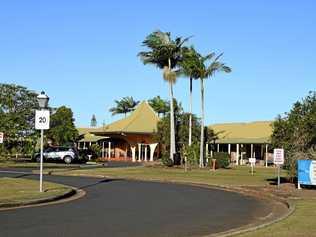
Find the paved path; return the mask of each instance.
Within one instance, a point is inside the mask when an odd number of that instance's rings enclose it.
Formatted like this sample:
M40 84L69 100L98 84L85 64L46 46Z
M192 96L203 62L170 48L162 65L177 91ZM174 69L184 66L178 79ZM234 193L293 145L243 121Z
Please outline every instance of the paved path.
M270 211L263 203L251 198L234 193L212 189L199 188L186 185L166 184L150 182L71 177L53 176L44 176L45 180L66 184L84 189L87 193L83 198L70 202L39 207L26 208L0 212L0 237L34 237L38 236L51 237L73 236L78 237L99 237L103 236L114 237L127 237L200 236L226 230L246 224L258 217L267 215ZM0 171L0 177L7 176L39 179L34 175L19 173L8 173Z

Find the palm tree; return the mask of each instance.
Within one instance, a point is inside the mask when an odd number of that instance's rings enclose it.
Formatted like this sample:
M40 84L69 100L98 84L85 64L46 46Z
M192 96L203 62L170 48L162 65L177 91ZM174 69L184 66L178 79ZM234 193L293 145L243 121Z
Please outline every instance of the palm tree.
M205 56L199 56L199 62L197 65L198 78L200 79L201 87L201 126L200 147L200 161L199 163L200 167L203 167L204 147L204 93L204 80L215 75L216 72L221 72L230 73L232 69L219 61L220 57L224 54L221 54L216 57L215 53L211 53Z
M143 51L138 54L144 64L152 64L163 70L163 76L164 80L168 82L169 86L170 104L170 159L174 160L173 159L174 154L176 153L175 142L174 115L173 94L173 86L176 81L177 74L175 70L178 66L180 60L181 62L183 45L189 38L182 39L180 36L174 39L171 38L171 34L168 32L155 31L147 36L143 42L143 46L145 46L151 50L149 51Z
M180 64L181 68L179 73L186 76L190 78L189 79L190 84L189 85L189 142L188 142L190 147L192 143L192 83L193 79L198 79L198 73L197 68L198 70L199 60L200 56L194 48L192 45L190 48L186 48L186 46L183 50L183 59Z
M156 96L148 101L149 104L154 110L158 115L159 117L161 113L162 115L163 113L163 117L168 111L169 113L169 102L162 99L161 98L160 96Z
M118 114L124 114L126 118L126 115L127 113L133 111L136 106L139 102L134 100L133 97L125 97L120 100L115 100L116 106L109 109L109 110L112 114L112 116Z

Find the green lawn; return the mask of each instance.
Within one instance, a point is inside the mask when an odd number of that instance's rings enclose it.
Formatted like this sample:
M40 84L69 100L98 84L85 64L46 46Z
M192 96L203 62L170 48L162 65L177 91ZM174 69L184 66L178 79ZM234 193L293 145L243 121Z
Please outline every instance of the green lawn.
M296 209L293 215L284 220L283 221L259 230L240 235L237 237L274 237L272 236L279 237L309 237L316 236L316 199L312 200L298 200L296 203Z
M64 170L46 169L46 172L51 171L55 172L55 174L80 175L91 176L97 175L98 176L107 176L121 178L127 178L147 180L158 180L171 181L186 182L202 184L217 185L250 186L258 186L267 185L271 182L269 179L276 179L276 170L273 168L256 168L253 177L251 174L249 167L236 167L229 169L222 169L214 171L203 169L196 169L186 172L181 168L145 167L133 167L131 168L107 168L85 169L79 169L66 171ZM286 172L281 172L284 177Z
M13 204L35 200L35 199L50 198L67 193L71 190L71 188L63 185L49 182L44 182L43 184L44 192L39 192L39 181L35 180L31 180L19 178L9 178L5 177L0 179L0 207L4 204Z
M118 168L98 168L94 169L61 171L55 170L56 174L70 175L99 176L104 176L116 178L129 178L133 179L184 182L213 185L237 186L266 187L276 191L276 186L270 186L271 180L276 179L276 172L275 168L256 167L254 176L251 175L249 167L239 167L241 166L230 169L223 169L214 171L196 169L186 172L182 169L178 168L148 167ZM292 190L282 189L286 196L293 196L293 191L297 196L295 212L288 218L280 222L254 232L250 232L239 236L244 237L252 236L257 237L268 237L272 236L283 237L291 236L296 237L303 237L316 236L316 190L296 191L292 186ZM300 193L308 192L307 197L300 197ZM282 176L286 177L286 172L282 171Z

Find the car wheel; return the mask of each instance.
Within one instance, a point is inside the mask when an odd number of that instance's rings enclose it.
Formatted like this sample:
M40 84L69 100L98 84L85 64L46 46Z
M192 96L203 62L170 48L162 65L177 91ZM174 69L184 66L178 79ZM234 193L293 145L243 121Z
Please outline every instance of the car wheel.
M35 157L35 161L39 163L41 160L40 155L38 155Z
M64 157L64 161L66 164L70 164L72 161L72 157L68 156L66 156Z

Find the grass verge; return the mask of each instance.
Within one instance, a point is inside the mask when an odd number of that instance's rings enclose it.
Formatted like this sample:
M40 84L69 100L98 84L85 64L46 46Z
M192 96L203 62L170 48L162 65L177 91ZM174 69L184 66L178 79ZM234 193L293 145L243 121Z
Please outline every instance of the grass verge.
M39 193L39 183L38 181L19 178L10 178L4 177L0 179L0 207L17 206L21 205L25 205L30 202L38 200L46 199L50 199L54 198L58 196L64 195L72 190L71 188L63 185L49 182L43 182L44 191Z

